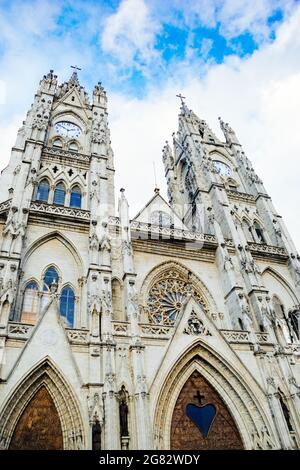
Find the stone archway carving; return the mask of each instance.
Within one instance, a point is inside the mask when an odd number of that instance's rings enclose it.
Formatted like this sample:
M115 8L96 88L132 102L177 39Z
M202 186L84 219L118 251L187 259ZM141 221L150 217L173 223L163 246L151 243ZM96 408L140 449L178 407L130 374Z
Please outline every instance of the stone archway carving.
M232 416L239 433L245 449L272 449L279 448L279 444L265 412L259 401L259 385L248 376L252 383L247 383L247 378L242 377L236 370L207 345L199 342L193 344L187 352L178 360L166 379L158 397L155 413L154 426L155 447L159 449L169 449L171 444L171 430L173 413L179 394L191 375L196 371L202 376L219 395Z
M79 405L70 387L65 380L60 372L54 365L50 359L46 358L33 369L12 392L5 405L0 415L0 449L8 449L15 429L19 420L27 406L41 388L44 387L51 397L59 416L61 424L64 450L77 450L85 448L85 435L83 423L81 416Z

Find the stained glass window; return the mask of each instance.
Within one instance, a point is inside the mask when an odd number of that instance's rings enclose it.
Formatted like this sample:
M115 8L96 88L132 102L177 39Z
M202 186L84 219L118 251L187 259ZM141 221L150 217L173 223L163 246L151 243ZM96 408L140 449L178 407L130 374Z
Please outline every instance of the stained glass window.
M58 183L55 189L54 194L53 203L58 205L62 205L62 207L65 203L65 187L63 183Z
M72 328L74 324L74 315L75 301L75 297L73 289L71 287L67 286L62 289L60 299L60 313L61 315L65 320L68 327Z
M37 319L38 307L38 287L36 281L30 281L26 286L24 292L22 305L21 322L31 324L35 324Z
M49 184L47 180L45 179L44 179L39 183L37 191L36 200L46 202L48 202L49 190Z
M81 208L81 192L80 187L76 185L72 188L70 198L70 207L73 208Z

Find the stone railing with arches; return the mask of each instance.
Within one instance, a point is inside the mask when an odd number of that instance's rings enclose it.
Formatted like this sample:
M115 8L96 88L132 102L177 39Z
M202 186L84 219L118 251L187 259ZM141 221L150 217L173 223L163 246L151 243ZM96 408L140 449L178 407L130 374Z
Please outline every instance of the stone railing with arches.
M53 205L37 201L33 201L30 206L30 211L35 212L41 212L41 213L57 215L74 219L74 218L79 219L86 221L90 221L90 211L86 210L61 206Z
M251 251L257 254L262 255L267 255L284 258L284 259L288 259L288 254L284 247L275 246L264 244L252 242L248 242L248 245Z
M250 203L255 203L255 198L253 195L246 193L241 192L234 190L227 189L226 191L228 196L233 199L236 199L244 201Z
M17 322L9 322L8 327L8 337L18 339L26 340L29 338L34 327L34 325L21 323Z
M251 343L250 333L248 331L236 330L220 330L221 333L228 342L233 343ZM263 344L268 344L270 343L269 338L269 336L267 332L256 332L255 335L256 338L258 343Z
M66 150L64 150L58 147L43 147L43 152L52 156L63 157L67 157L68 159L86 161L84 162L89 162L90 160L90 156L88 155L77 152L73 152Z
M0 204L0 215L2 212L6 212L9 209L11 205L12 199L9 199L5 201Z
M136 221L131 221L131 230L133 231L145 233L151 233L159 235L166 238L170 238L201 242L202 243L217 244L215 236L211 234L200 233L200 232L183 229L174 228L147 223Z

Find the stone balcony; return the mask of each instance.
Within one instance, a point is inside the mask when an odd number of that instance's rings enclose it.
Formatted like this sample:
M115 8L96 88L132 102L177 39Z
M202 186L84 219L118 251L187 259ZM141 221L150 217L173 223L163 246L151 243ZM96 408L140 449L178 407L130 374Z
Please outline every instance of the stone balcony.
M271 258L275 259L279 261L286 261L289 257L287 251L282 247L269 245L261 243L249 242L248 241L248 245L251 252L253 254L257 257L264 258Z
M90 159L90 156L88 155L77 152L72 152L65 150L62 149L58 147L44 147L43 150L43 157L49 155L52 157L55 157L74 161L85 162L89 163Z
M30 204L30 212L34 214L35 213L41 213L45 215L56 216L70 220L82 221L89 222L90 220L90 211L86 210L67 207L48 204L43 202L35 201Z

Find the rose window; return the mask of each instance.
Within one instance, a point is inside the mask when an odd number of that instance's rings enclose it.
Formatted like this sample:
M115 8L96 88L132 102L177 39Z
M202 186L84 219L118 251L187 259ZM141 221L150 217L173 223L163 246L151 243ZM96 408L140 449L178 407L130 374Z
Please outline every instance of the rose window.
M189 281L175 271L170 271L166 276L155 283L150 290L147 301L147 311L150 322L158 324L171 325L175 323L177 317L181 310L185 300L189 294L193 295L195 299L205 307L204 301Z

